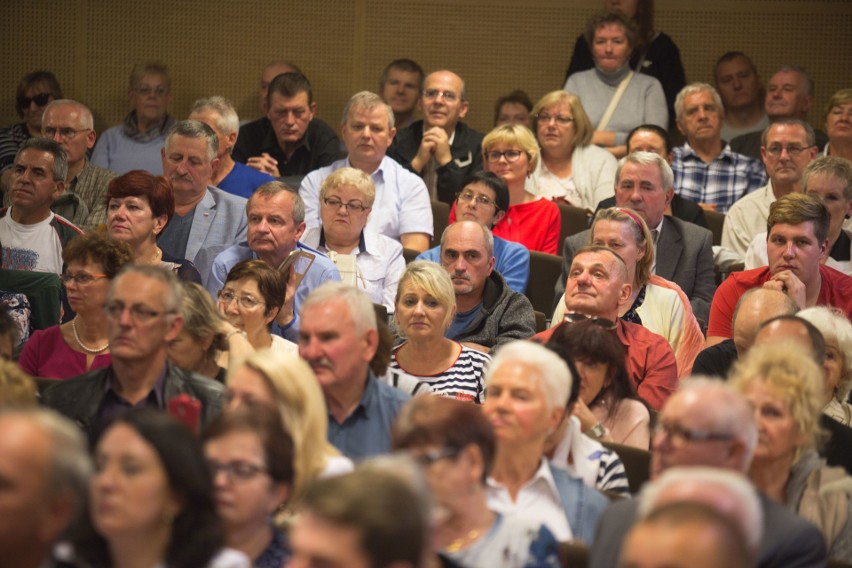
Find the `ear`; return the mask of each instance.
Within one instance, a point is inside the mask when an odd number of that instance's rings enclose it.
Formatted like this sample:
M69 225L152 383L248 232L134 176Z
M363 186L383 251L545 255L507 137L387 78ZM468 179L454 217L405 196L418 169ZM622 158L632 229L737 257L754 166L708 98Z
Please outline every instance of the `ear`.
M469 109L469 101L463 101L460 106L459 117L459 119L463 119L466 115Z
M386 149L390 146L394 138L397 131L396 127L390 129Z
M805 98L805 103L804 103L802 112L807 113L811 107L813 102L813 96L808 94Z
M684 137L686 137L686 133L682 124L680 120L677 120L676 123L678 130Z
M270 492L270 496L267 506L267 512L271 515L279 508L281 504L285 503L289 497L291 492L290 486L286 483L273 483Z
M566 408L557 406L550 412L548 434L552 433L558 429L564 418L566 418Z
M625 304L629 299L631 295L632 291L632 285L628 283L623 284L620 292L619 297L618 305L619 307Z
M59 537L68 527L74 517L76 509L75 505L76 501L68 492L63 492L50 499L50 501L44 505L46 513L36 529L40 537L41 542L52 543L56 541Z
M295 239L295 240L299 240L306 229L306 223L303 221L296 229L294 233Z
M367 362L371 361L377 350L379 342L378 329L370 329L365 332L363 339L365 346L363 354Z
M669 207L671 203L675 193L673 188L671 188L666 191L666 207Z
M490 276L494 269L496 262L496 258L492 255L489 261L489 265L488 270L486 276Z
M167 223L168 219L168 215L160 215L154 219L154 227L153 231L155 235L159 235L159 233L163 230Z
M761 157L764 164L766 164L767 156L765 147L761 146L760 151Z
M173 319L169 325L168 323L168 328L165 333L163 337L166 342L170 342L176 339L180 333L183 326L184 320L183 316L180 313L172 315Z
M275 320L281 308L275 307L271 307L268 311L264 318L264 323L268 326L271 322Z
M214 158L211 162L211 181L217 175L220 163L220 162L219 158Z
M506 215L506 212L501 210L496 213L492 224L492 228L498 224Z
M317 106L316 102L312 102L309 106L311 115L311 119L316 114Z
M820 257L821 261L823 261L828 258L827 257L830 251L828 238L820 245Z
M483 478L483 474L485 470L484 458L481 450L478 445L471 443L464 447L459 454L459 458L468 462L469 466L469 476L470 480L474 485L478 485Z
M62 181L57 181L55 187L54 191L52 194L52 199L58 198L65 190L66 185L64 180Z
M88 132L86 139L86 145L87 149L91 149L94 147L97 137L96 133L94 129L93 129Z
M234 132L230 133L227 137L227 143L229 148L233 148L236 142L238 136L238 132Z

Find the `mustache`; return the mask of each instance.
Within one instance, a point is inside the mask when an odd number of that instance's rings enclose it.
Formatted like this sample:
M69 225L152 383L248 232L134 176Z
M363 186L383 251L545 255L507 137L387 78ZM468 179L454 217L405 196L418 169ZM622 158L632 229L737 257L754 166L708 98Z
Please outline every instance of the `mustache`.
M470 279L469 275L465 272L456 272L452 275L452 279L453 278L461 279L469 281Z
M175 173L170 176L171 181L172 180L177 180L192 181L192 180L191 176L187 173L188 174L179 174Z
M321 357L323 358L308 360L308 362L312 368L322 367L333 371L333 364L331 360L326 357Z

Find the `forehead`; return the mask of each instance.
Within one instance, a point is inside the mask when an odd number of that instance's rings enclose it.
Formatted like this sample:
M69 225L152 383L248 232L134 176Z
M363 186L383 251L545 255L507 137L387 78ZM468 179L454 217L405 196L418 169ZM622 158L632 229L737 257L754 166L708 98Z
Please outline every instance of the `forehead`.
M705 428L711 423L708 419L706 409L714 405L710 403L719 399L713 391L697 392L693 390L688 390L674 393L667 401L662 410L662 417L679 424L699 428Z
M258 282L253 277L246 277L238 280L230 281L225 284L224 288L232 291L239 292L253 293L255 295L259 294Z
M720 63L717 68L717 75L721 76L727 74L739 73L741 71L746 70L753 73L752 65L742 56L737 56L729 61L727 61Z
M388 113L383 105L377 104L369 109L363 106L353 106L350 110L347 119L347 123L360 122L368 122L372 124L378 124L387 129L389 125L389 118Z
M202 137L194 138L185 136L178 134L172 136L169 145L169 153L175 152L202 157L208 160L208 143L206 137Z
M571 268L584 268L596 266L603 268L610 273L614 273L618 260L612 253L604 251L593 251L579 254L575 256L571 264Z
M515 386L531 388L535 390L540 390L540 376L536 367L527 364L522 361L511 360L502 364L492 373L488 379L488 386L510 384Z
M621 237L631 237L627 240L633 241L632 232L627 221L620 221L605 219L596 222L593 226L593 232L592 237L610 236L614 234Z
M66 104L50 106L44 113L43 118L43 124L47 125L66 124L77 124L82 122L83 114L80 108L74 105Z
M456 93L460 93L462 86L462 79L457 75L450 72L437 72L430 75L426 78L425 85L426 88L439 88L445 90L450 90Z
M364 199L366 198L366 194L355 186L350 184L344 184L339 186L328 189L326 193L330 196L332 195L341 196L347 198L359 198Z
M485 184L481 182L474 182L464 187L464 191L470 191L476 194L483 195L490 198L493 201L496 197L496 193L490 187Z
M158 86L165 85L167 82L165 75L154 73L143 75L139 81L139 85Z
M658 133L646 130L640 130L635 133L628 142L628 151L632 151L640 146L645 147L652 147L659 152L665 150L665 141Z
M451 228L448 232L444 241L443 249L446 250L450 249L459 251L462 250L472 250L485 251L484 237L481 229L475 226L466 224L461 226Z
M715 108L715 101L711 92L704 90L691 94L685 97L684 106L686 108L703 105L709 105Z
M799 72L786 70L784 71L780 71L773 75L769 82L770 85L793 85L798 87L803 86L805 81L803 76Z
M289 191L281 191L271 196L266 196L254 195L249 202L248 209L248 213L252 215L282 215L287 217L291 217L295 198Z
M354 334L353 320L349 306L343 299L333 298L326 301L308 306L302 311L300 332L307 333L317 333L329 330L339 331L343 334L349 333Z
M780 235L790 238L794 238L798 237L809 238L815 240L815 229L813 221L806 221L795 225L784 223L776 223L770 231L769 236Z
M26 95L31 97L38 94L49 94L50 90L49 86L44 81L38 81L27 86L24 90Z
M821 173L812 175L808 178L806 186L806 191L816 191L821 193L836 192L843 193L847 188L846 181L830 173Z
M21 471L26 473L27 478L33 476L34 472L42 472L47 473L47 463L52 445L48 436L30 420L12 415L0 419L0 453L4 459L0 461L0 476L4 477L10 474L9 470L16 464L21 466Z
M270 96L270 106L279 109L293 109L308 108L308 95L306 91L297 92L293 97L286 97L277 92L272 92Z
M405 82L410 82L415 83L419 82L420 78L420 74L414 71L408 71L398 68L390 68L387 76L388 80L394 79Z
M215 109L207 107L202 109L191 112L189 118L193 120L198 120L206 124L215 130L218 128L217 122L221 119L221 116Z
M796 139L805 144L807 143L807 134L805 129L803 126L796 124L777 124L770 127L770 129L767 134L767 142Z
M794 320L785 319L775 321L764 327L758 332L755 338L755 345L787 340L796 342L809 351L813 350L813 345L807 328L804 323Z
M113 280L110 296L114 300L119 300L128 305L140 303L152 306L163 306L167 290L166 283L140 273L130 272L120 276Z
M595 30L594 37L596 38L600 36L612 37L615 36L622 36L626 35L625 27L618 23L608 23L599 27Z
M662 188L662 183L661 176L658 166L651 164L646 165L627 162L621 170L618 182L628 179L634 181L651 183L656 188Z
M48 169L53 168L54 158L51 153L33 148L29 148L21 151L15 162L17 164L25 165L33 167L42 167Z

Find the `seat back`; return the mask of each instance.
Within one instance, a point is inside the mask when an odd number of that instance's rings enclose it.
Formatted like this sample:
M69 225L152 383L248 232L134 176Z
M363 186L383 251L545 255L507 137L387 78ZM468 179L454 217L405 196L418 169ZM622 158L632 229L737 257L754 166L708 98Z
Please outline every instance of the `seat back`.
M561 275L562 267L562 257L537 251L530 251L530 277L525 294L530 301L534 310L547 314L551 313L553 306L555 284Z
M560 201L556 201L560 211L561 221L561 228L559 250L560 254L564 242L566 237L576 234L589 228L590 215L587 210L570 205Z
M606 442L601 442L604 446L614 451L619 457L624 465L628 481L631 494L637 494L643 485L650 477L650 472L651 452L636 447Z
M707 224L708 229L713 233L713 246L721 246L723 227L724 225L725 215L716 211L704 210L704 214Z
M440 242L441 236L449 223L450 205L441 201L431 200L433 223L433 228L432 247L437 246Z

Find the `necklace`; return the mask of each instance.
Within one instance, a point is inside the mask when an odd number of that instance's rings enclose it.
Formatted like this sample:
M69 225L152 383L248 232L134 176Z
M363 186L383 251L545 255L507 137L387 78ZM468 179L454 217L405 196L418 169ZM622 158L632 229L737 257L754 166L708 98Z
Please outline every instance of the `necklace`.
M74 337L76 341L81 348L88 353L93 354L100 353L106 350L109 346L108 342L101 347L97 348L91 348L85 345L81 340L78 334L76 322L78 317L75 317L72 321L72 329Z
M445 549L448 552L453 553L459 551L464 545L477 539L480 533L480 531L476 529L470 531L463 536L451 542Z
M151 260L151 264L156 264L161 260L162 256L162 250L158 247L156 247L156 250Z

